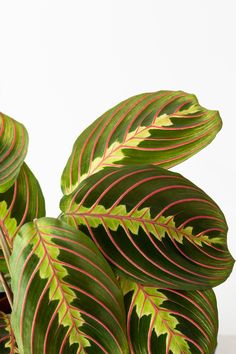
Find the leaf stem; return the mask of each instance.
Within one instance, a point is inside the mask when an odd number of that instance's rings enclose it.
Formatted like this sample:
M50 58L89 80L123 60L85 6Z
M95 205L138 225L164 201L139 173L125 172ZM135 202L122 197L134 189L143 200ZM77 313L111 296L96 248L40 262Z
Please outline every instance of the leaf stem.
M2 272L0 272L0 282L1 282L4 289L9 303L11 308L12 308L13 304L13 294L4 276Z
M10 260L11 251L8 243L4 233L0 225L0 245L2 249L7 266L10 274L11 275L10 265L9 258Z

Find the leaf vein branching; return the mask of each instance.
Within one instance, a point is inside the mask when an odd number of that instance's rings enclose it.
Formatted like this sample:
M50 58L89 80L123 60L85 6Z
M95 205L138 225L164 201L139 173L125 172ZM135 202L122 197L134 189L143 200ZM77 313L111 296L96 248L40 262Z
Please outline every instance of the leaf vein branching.
M203 232L199 235L193 235L193 226L177 227L173 215L167 216L152 217L151 214L150 208L134 209L129 212L127 212L125 205L118 205L112 208L112 210L107 209L102 205L97 205L93 208L89 208L82 206L79 207L75 204L72 209L64 214L63 218L71 217L76 221L78 225L85 224L84 216L87 220L87 221L91 227L97 228L100 225L105 224L107 228L116 232L119 226L125 230L126 228L135 235L139 235L139 230L142 229L145 233L149 232L161 241L166 235L180 243L183 243L184 238L188 239L191 242L201 247L206 244L222 243L221 239L217 237L211 238Z
M60 263L56 262L60 252L57 247L53 245L52 237L48 236L51 242L51 246L45 244L44 238L47 236L42 236L40 229L38 227L37 222L35 219L34 224L37 231L36 237L32 239L33 243L37 242L37 238L41 241L34 253L41 259L44 254L46 256L39 269L39 274L41 278L46 279L52 278L49 288L49 301L58 300L60 305L58 309L58 320L60 325L72 327L69 337L70 346L75 343L79 344L79 350L90 345L89 341L85 338L85 334L78 329L83 325L84 321L78 309L72 307L73 300L77 297L74 291L70 288L70 284L63 281L63 280L68 274L67 269ZM76 310L77 316L74 313Z

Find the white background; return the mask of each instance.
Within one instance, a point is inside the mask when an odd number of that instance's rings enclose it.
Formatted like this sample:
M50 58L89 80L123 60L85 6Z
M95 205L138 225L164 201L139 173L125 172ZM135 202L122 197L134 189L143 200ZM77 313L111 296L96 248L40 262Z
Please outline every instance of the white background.
M236 64L236 5L235 1L200 0L156 1L146 0L52 1L22 1L0 0L0 110L25 124L30 136L29 152L26 160L40 181L47 203L47 216L55 216L59 215L60 183L60 176L71 150L73 142L83 129L108 108L131 95L163 89L183 90L197 95L201 104L210 109L219 109L224 123L223 129L211 145L189 160L174 168L206 191L221 207L226 216L229 225L228 244L236 259L235 185L236 175L235 163L236 117L235 108ZM235 317L236 313L236 270L229 280L216 289L220 318L220 335L236 335ZM222 349L222 353L229 354L230 352Z

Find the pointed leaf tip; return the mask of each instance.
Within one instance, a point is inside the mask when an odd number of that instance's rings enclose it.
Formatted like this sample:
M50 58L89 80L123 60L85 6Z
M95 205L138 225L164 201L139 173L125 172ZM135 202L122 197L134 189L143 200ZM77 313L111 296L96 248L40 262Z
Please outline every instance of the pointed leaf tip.
M70 194L84 179L108 166L138 165L150 163L166 168L172 167L187 159L202 149L210 143L221 128L222 122L218 111L208 110L199 105L196 96L182 91L160 91L152 93L146 93L134 96L120 103L105 113L87 128L78 138L75 143L70 157L63 172L61 183L63 194Z

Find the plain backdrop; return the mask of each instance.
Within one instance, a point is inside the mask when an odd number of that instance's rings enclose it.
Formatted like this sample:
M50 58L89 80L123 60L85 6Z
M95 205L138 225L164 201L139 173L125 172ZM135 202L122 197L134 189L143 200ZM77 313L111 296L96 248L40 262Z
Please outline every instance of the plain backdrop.
M135 94L165 89L180 90L196 94L203 106L220 111L224 125L222 130L212 144L190 159L174 168L207 192L220 206L225 214L229 226L228 245L236 259L235 183L236 179L235 157L236 125L235 103L236 99L236 20L236 1L203 0L193 1L189 0L167 1L136 0L62 1L57 0L23 1L0 0L0 110L25 124L29 132L30 140L29 151L26 160L40 182L46 199L48 216L57 216L59 212L59 201L61 196L60 177L71 150L74 141L84 128L106 110L125 98ZM217 295L220 320L220 335L236 335L235 317L236 313L236 269L229 280L215 289ZM227 354L232 353L222 349L222 353Z

